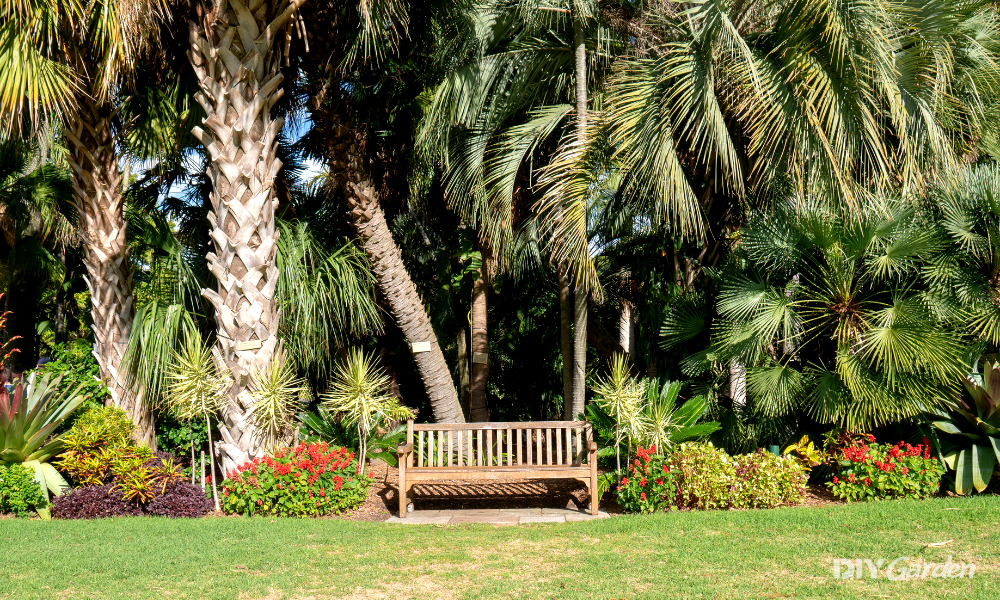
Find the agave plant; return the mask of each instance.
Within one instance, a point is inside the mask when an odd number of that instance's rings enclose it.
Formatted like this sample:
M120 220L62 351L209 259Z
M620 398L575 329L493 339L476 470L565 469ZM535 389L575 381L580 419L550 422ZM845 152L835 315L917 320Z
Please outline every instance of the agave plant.
M58 377L53 380L47 376L38 381L37 374L32 373L26 383L18 383L11 394L0 390L0 464L19 463L34 470L36 480L47 502L50 491L54 496L59 494L69 485L48 461L62 449L61 436L49 439L53 432L84 400L78 388L71 392L59 392L58 388L62 378ZM38 512L44 517L48 516L44 509Z
M959 495L972 491L983 492L989 485L994 475L1000 473L1000 364L993 360L987 360L981 373L975 373L962 380L968 395L963 399L957 399L948 406L947 410L935 410L928 413L928 418L935 429L940 452L949 468L955 471L955 490Z
M366 356L360 349L355 348L349 351L347 358L337 369L333 380L328 390L323 396L323 405L332 415L340 417L345 425L357 427L359 446L359 455L363 457L367 456L369 439L377 424L381 422L405 420L413 416L412 410L401 404L398 399L388 394L389 378L374 363L371 356ZM361 464L362 474L365 467L363 459Z

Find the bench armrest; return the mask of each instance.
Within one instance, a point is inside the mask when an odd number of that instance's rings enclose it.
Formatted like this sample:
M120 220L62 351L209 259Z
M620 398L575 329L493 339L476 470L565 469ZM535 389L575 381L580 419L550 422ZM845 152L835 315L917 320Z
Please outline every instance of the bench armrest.
M413 451L413 445L411 442L410 444L400 445L397 448L397 454L402 455L407 454Z
M588 452L591 453L596 453L598 447L597 443L593 441L589 441L588 444Z

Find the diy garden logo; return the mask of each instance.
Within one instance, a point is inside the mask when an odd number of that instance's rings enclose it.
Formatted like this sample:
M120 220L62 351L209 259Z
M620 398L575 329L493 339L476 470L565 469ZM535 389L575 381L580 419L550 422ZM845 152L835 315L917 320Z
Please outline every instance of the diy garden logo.
M953 562L950 553L946 562L942 563L936 563L902 557L889 561L885 559L833 559L833 573L834 579L863 579L866 575L871 579L884 577L890 580L899 581L911 579L942 578L974 578L976 566L971 563Z

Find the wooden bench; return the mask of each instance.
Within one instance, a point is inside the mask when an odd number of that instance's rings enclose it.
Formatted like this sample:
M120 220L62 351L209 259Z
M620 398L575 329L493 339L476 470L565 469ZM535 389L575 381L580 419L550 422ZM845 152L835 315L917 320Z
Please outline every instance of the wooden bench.
M427 481L454 480L548 479L559 478L575 479L588 484L591 500L591 514L598 513L598 483L596 453L597 448L590 423L583 421L514 422L504 423L451 423L415 424L411 419L407 424L406 443L397 448L399 460L399 517L405 519L412 496L411 490L414 484Z

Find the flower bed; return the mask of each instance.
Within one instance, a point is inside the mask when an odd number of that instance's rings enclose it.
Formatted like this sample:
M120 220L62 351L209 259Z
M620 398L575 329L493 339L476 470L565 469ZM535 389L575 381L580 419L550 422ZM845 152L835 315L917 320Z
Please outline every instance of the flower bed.
M924 438L922 444L912 445L902 441L892 446L876 443L874 436L867 434L847 434L849 438L843 448L837 452L837 474L828 485L834 495L848 501L871 500L897 498L927 498L938 492L944 471L939 461L932 457L929 440Z
M343 512L354 509L366 500L371 476L359 476L360 464L356 462L354 453L322 442L278 450L273 456L255 459L240 466L234 471L227 473L222 485L222 507L225 512L246 515L316 516Z
M623 509L630 512L656 512L666 509L763 508L776 506L783 503L797 503L802 500L808 476L800 463L793 459L780 457L761 451L747 455L731 456L709 444L682 444L667 455L656 455L656 447L637 450L637 456L629 466L627 476L622 478L616 490Z

